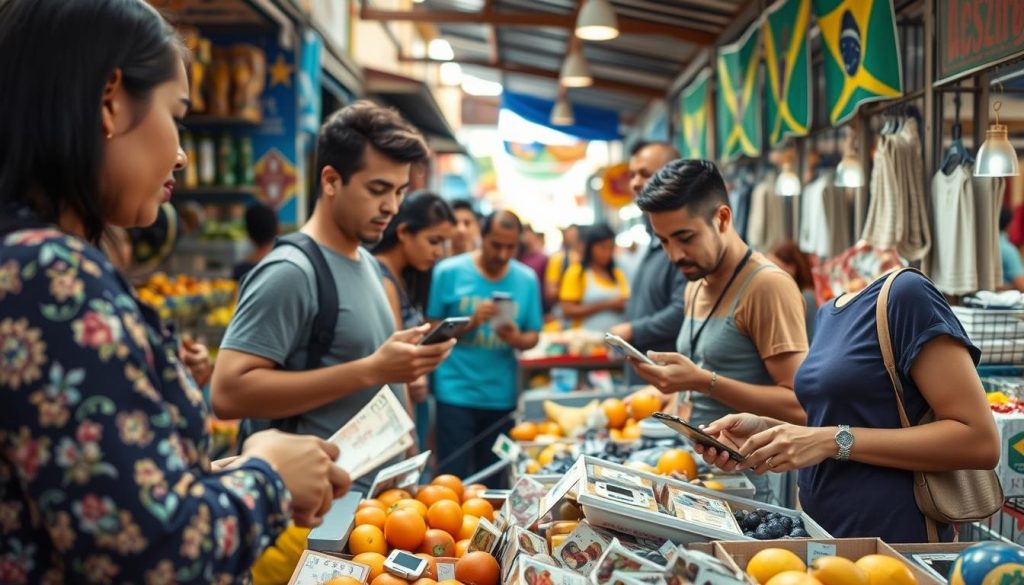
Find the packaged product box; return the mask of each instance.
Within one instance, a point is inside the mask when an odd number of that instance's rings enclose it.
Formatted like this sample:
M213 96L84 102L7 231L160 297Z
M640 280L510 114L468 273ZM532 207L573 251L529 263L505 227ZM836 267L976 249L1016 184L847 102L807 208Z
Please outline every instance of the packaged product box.
M518 559L517 566L518 585L587 585L587 579L579 574L542 562L528 556L523 555Z
M611 541L602 534L585 522L581 522L577 527L559 547L553 550L552 556L565 567L584 575L589 575L593 568L601 558Z
M668 585L663 574L659 572L647 571L624 571L618 570L613 573L612 578L613 585Z
M495 557L499 560L499 565L503 567L508 577L514 577L516 573L512 570L518 559L530 558L538 554L548 555L549 550L545 539L519 526L514 526L505 533L505 541L502 548ZM519 563L520 568L523 563Z
M702 546L689 546L688 549L708 552L718 559L728 564L735 570L742 572L746 583L750 585L757 585L756 581L747 575L744 570L750 560L756 553L769 548L779 548L788 550L796 554L807 563L820 556L839 556L855 561L866 555L881 554L895 558L908 567L916 579L918 585L944 585L943 581L938 580L878 538L856 538L852 539L790 539L763 541L715 541Z
M359 504L363 498L363 494L359 492L350 492L340 498L335 499L330 510L324 517L322 523L311 530L307 538L307 548L315 551L340 554L344 552L351 532L354 527L354 518Z
M947 583L947 578L954 562L963 550L977 543L975 542L955 542L951 543L928 543L894 544L890 545L893 549L902 554L920 568L942 583Z
M590 582L594 585L613 585L612 577L615 571L664 571L664 567L658 565L625 548L617 539L613 539L602 556L590 571Z
M1001 449L1000 459L997 471L1004 493L1006 497L1024 496L1024 414L995 414L994 416L1000 439Z
M370 573L370 567L342 558L337 555L306 550L302 555L287 585L319 585L335 577L351 577L366 584Z

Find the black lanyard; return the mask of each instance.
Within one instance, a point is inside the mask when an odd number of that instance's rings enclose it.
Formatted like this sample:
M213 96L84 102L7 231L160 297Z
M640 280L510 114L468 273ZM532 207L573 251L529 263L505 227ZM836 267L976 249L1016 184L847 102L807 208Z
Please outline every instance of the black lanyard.
M694 359L698 342L707 324L719 307L733 283L752 256L753 251L749 246L746 252L740 263L738 264L724 288L715 301L707 317L694 334L695 308L695 303L696 299L704 280L699 283L691 299L690 306L690 358Z

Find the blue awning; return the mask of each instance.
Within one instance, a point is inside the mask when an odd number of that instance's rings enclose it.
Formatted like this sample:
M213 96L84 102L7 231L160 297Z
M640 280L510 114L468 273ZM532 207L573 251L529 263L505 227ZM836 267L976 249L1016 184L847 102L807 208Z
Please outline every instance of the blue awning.
M555 126L550 123L551 112L554 106L554 101L506 91L502 94L501 108L510 110L530 122L548 127L584 140L598 140L607 141L618 140L622 137L619 132L619 115L615 111L572 104L572 108L576 124L569 126Z

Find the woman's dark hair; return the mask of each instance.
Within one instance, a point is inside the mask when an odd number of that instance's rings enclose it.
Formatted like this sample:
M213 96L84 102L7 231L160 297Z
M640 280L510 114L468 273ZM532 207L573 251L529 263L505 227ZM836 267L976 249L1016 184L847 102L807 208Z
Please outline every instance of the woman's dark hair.
M790 240L782 243L772 250L771 254L778 258L779 260L795 267L795 279L798 285L801 290L814 290L814 284L812 270L810 261L806 255L800 250L796 242Z
M602 223L593 225L584 230L584 250L581 262L582 269L580 273L581 279L592 261L593 257L593 250L596 245L605 241L614 240L616 235L610 226ZM607 271L608 275L614 279L615 262L614 257L609 260L607 266L601 267Z
M104 206L110 203L100 199L99 173L104 151L100 109L105 86L119 69L126 92L140 104L140 118L155 87L172 79L186 51L176 33L152 7L140 0L4 0L0 2L0 94L0 188L0 207L9 218L13 208L27 207L42 220L55 223L63 211L70 210L81 219L87 239L97 243L104 229Z
M399 244L398 232L403 225L409 234L414 235L424 230L445 222L455 225L457 220L451 207L441 196L429 191L417 191L407 196L403 201L396 215L385 230L380 241L372 248L372 253L376 254L389 251ZM418 309L423 310L426 305L430 287L431 271L423 272L408 266L402 274L410 301Z

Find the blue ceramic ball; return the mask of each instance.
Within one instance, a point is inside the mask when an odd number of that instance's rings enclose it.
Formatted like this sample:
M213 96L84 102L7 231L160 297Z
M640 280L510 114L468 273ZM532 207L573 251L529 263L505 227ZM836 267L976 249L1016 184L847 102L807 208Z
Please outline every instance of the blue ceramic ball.
M974 545L964 550L957 559L949 576L949 585L991 585L1024 584L1024 549L1018 546L995 542L987 542Z

